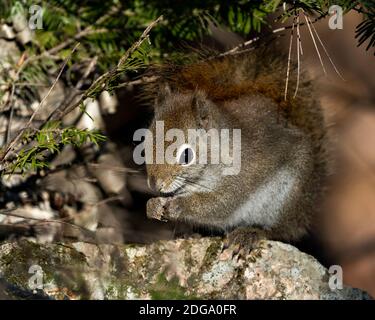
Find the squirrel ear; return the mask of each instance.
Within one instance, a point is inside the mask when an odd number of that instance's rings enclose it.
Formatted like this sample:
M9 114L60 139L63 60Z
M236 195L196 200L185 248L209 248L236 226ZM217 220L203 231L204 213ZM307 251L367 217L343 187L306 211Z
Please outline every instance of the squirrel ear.
M205 129L212 127L212 116L210 110L211 106L211 102L207 99L205 94L204 93L200 91L196 91L193 96L192 103L193 112L195 115L199 126Z

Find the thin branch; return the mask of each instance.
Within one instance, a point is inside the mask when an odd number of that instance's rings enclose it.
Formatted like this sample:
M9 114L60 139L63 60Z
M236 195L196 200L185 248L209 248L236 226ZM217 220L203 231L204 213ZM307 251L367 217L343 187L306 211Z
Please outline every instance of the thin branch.
M256 37L240 44L225 52L219 54L211 58L212 59L222 57L236 53L240 51L249 45L254 43L261 39L259 38L261 37ZM273 30L272 31L270 35L278 34L279 33L295 27L292 24L291 26L287 26L278 28ZM324 13L318 17L313 20L312 23L315 23L328 15L328 13ZM300 25L301 26L305 25L306 23L301 22Z
M107 72L102 75L92 83L90 87L84 92L79 100L72 105L68 106L65 110L62 111L58 110L53 116L52 114L51 120L59 120L68 114L79 106L88 98L89 98L93 91L98 88L103 91L105 88L107 81L117 74L123 73L123 68L127 60L142 44L147 38L148 40L148 35L152 28L162 20L164 16L160 16L147 27L144 31L140 37L125 53L118 62L117 67Z
M119 68L123 66L125 62L142 44L147 38L148 40L148 35L152 29L153 28L163 19L163 16L159 16L158 18L151 23L150 24L144 31L138 40L128 49L124 55L119 61L117 67Z
M137 173L140 171L138 170L137 170L129 168L116 166L105 165L98 163L88 163L88 166L91 167L99 169L104 169L109 171L113 171L121 173Z
M66 66L73 54L76 50L79 47L80 43L77 43L69 55L65 60L62 66L58 75L54 81L52 85L47 93L41 101L30 118L26 126L27 129L31 124L36 115L42 107L44 103L51 93L55 87L63 72Z
M72 223L63 220L51 219L42 219L31 217L27 217L20 214L13 213L12 211L16 210L14 209L3 209L5 210L0 210L0 215L11 216L9 217L23 218L21 219L36 221L42 223L57 223L67 225L81 230L85 232L86 232L92 236L96 235L95 234L94 232L88 229ZM19 210L21 209L16 209Z
M15 82L14 84L15 86L19 86L36 87L49 87L49 85L48 84L38 83L22 82ZM9 83L1 82L0 81L0 85L6 85Z
M78 47L79 43L73 48L73 49L70 54L65 60L58 75L47 93L44 97L40 102L38 106L34 111L30 118L23 129L21 129L17 136L4 148L5 152L4 153L0 155L0 161L4 160L11 150L12 151L15 146L19 141L22 137L25 131L29 128L32 123L33 120L43 105L46 100L49 96L55 87L62 74L62 73L71 57Z
M120 201L118 200L123 200L124 198L124 196L122 196L118 195L120 196L115 196L107 198L97 202L94 204L92 205L95 207L101 206L111 202Z
M125 82L118 85L113 88L117 88L116 89L130 86L135 85L137 85L151 83L156 81L161 78L158 76L145 76L138 79L130 81Z
M97 64L97 56L95 56L89 63L82 76L75 86L72 90L71 94L62 102L57 106L45 120L42 124L41 127L51 120L52 117L58 110L63 109L70 105L80 93L80 90L84 83L84 82L88 77Z
M108 81L115 76L123 72L123 68L127 60L138 48L147 38L148 40L148 35L152 28L164 18L161 16L151 23L144 31L138 41L131 46L125 53L123 57L119 61L117 67L106 73L101 76L91 84L91 85L81 96L79 100L72 105L70 105L64 110L56 110L56 112L51 115L50 120L60 120L66 115L82 104L93 92L99 88L99 90L103 91ZM56 80L44 99L41 102L38 107L35 111L25 127L18 134L3 150L5 150L0 155L0 162L2 162L19 141L27 128L29 127L37 111L39 111L40 107L44 102L56 84L71 55L66 59L66 60ZM72 54L77 47L77 46L73 49Z
M256 37L254 38L242 43L239 45L227 51L216 56L212 57L212 59L214 58L218 58L233 54L239 51L240 51L249 45L259 40L260 38L258 37Z
M93 34L107 32L107 30L102 28L103 29L94 29L94 27L101 24L106 20L115 14L120 10L120 6L114 8L106 14L101 17L95 24L86 28L78 33L73 39L69 39L50 49L36 56L32 56L23 60L21 64L18 65L19 69L17 71L15 79L18 79L20 74L26 66L30 63L41 59L47 56L50 57L54 57L52 56L76 41L78 41L86 36Z
M85 37L89 35L95 34L108 32L108 30L104 28L100 29L92 29L92 26L91 26L87 28L78 33L75 37L68 39L56 46L57 47L52 48L44 53L44 54L49 55L53 55L65 48Z
M7 130L5 144L6 144L10 141L11 133L11 128L13 119L14 111L14 106L13 102L15 91L15 85L13 82L12 86L11 93L9 97L8 103L4 106L5 110L8 104L10 105L10 112L9 119L7 125Z

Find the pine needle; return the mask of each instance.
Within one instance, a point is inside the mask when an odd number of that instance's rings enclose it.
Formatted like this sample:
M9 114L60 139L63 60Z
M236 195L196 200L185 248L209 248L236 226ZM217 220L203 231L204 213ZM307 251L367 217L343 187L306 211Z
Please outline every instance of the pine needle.
M319 36L317 31L313 24L311 22L310 18L308 17L309 22L311 25L320 43L324 50L324 51L332 65L337 74L339 75L341 79L345 81L345 80L341 74L338 70L336 66L330 56L324 44Z
M324 74L328 74L327 73L324 66L323 61L321 57L320 52L316 43L315 38L311 29L309 22L305 13L303 13L307 25L312 39L317 53L324 72Z
M289 46L288 60L287 69L286 82L285 87L284 98L285 102L287 99L287 95L289 79L290 68L291 58L291 54L293 41L294 35L294 31L296 16L295 18L294 16L293 21L291 32Z
M295 91L293 97L294 99L296 96L298 91L300 79L300 53L303 54L302 49L300 34L300 31L299 22L300 24L299 17L300 19L299 14L298 12L297 21L297 43L296 47L297 51L297 79Z

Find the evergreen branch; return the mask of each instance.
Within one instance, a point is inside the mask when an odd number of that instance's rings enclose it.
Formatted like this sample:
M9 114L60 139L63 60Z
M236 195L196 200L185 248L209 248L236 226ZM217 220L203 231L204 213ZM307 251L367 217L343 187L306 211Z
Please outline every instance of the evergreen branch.
M99 25L107 20L119 11L118 6L96 21L96 23L87 27L72 38L66 40L62 42L58 45L48 50L44 51L40 55L32 56L27 58L21 63L17 66L19 67L16 73L15 80L16 81L18 80L22 72L30 63L35 62L44 58L47 57L51 58L52 57L59 52L75 42L81 40L81 39L90 35L103 33L108 32L108 29L106 28L95 29L95 26ZM60 60L60 57L55 59Z
M100 93L105 90L106 90L109 82L117 77L118 75L123 73L126 66L127 61L131 56L143 43L148 37L149 32L162 20L162 16L152 22L144 31L141 36L125 53L118 62L117 67L107 72L94 81L90 87L83 93L78 101L73 104L69 106L64 110L58 110L51 116L50 120L61 120L65 116L78 107L83 104L86 99L95 96L95 94Z
M0 162L4 160L9 153L10 152L14 149L15 145L19 142L25 132L31 125L33 120L53 90L61 76L63 71L71 57L78 47L79 43L73 48L70 55L65 59L65 60L58 75L47 93L41 101L31 116L24 128L20 130L20 131L15 138L6 145L0 155Z
M100 142L104 141L105 137L95 130L80 129L73 127L69 127L62 129L60 129L61 122L50 122L41 129L32 129L28 134L24 136L23 142L27 144L31 145L28 149L24 148L20 150L15 161L7 165L2 174L11 174L17 171L24 174L27 170L35 170L49 167L49 164L43 160L50 154L59 153L61 148L67 145L71 145L78 148L88 141L97 145Z
M154 26L162 20L162 16L151 23L144 31L139 39L128 49L120 60L115 68L107 72L94 81L90 87L82 94L79 100L75 103L62 110L57 109L49 119L52 123L58 121L79 106L83 104L86 99L92 97L106 89L110 81L116 78L126 70L128 61L132 56L140 47L147 38L148 40L148 35ZM43 104L54 88L70 58L79 45L77 44L72 51L70 55L66 59L58 75L47 94L42 100L32 115L25 127L19 132L15 138L4 147L3 151L0 155L0 161L4 166L4 161L9 153L14 149L16 145L24 135L27 129L29 129L33 120ZM23 169L24 164L32 162L35 167L38 167L38 156L43 150L58 151L54 149L54 144L34 146L28 151L21 150L22 154L18 156L12 167L13 171L18 168ZM70 132L66 131L64 136L63 134L61 140L63 144L67 143L76 144L73 138L79 136L78 129L72 127ZM90 136L94 142L99 139L100 142L101 137ZM81 137L78 143L83 143L86 139L85 137ZM35 138L36 133L32 133L28 138L29 139ZM72 130L76 130L76 132L71 132ZM40 162L43 167L44 163ZM47 124L45 122L42 126Z
M160 16L150 24L144 31L138 40L128 49L124 55L119 61L117 67L118 69L122 68L129 57L141 46L143 42L147 39L150 32L158 23L162 21L163 17L164 16Z

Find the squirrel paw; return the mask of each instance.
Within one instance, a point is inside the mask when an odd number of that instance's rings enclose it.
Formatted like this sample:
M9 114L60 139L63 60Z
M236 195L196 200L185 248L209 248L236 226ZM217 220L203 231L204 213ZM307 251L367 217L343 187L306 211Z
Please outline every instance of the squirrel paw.
M177 205L175 200L174 202L174 199L166 197L155 197L157 198L152 198L148 200L147 205L147 217L149 218L156 219L162 221L166 221L171 218L173 219L175 217L179 215L180 211L179 207Z
M235 229L226 235L224 242L223 251L227 249L232 249L232 257L238 257L236 259L245 258L251 253L257 255L260 248L259 241L267 238L266 231L260 229L252 228L241 227Z

